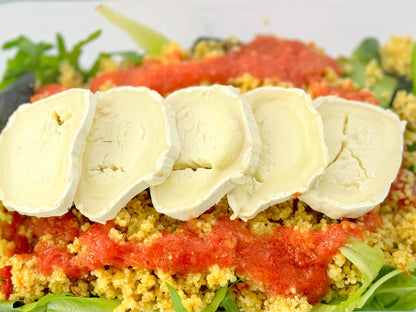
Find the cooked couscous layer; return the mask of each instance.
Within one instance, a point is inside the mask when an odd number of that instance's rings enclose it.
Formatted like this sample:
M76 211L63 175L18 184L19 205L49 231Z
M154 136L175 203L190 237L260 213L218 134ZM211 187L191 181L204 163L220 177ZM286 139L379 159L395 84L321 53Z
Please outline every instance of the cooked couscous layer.
M8 299L31 302L50 292L56 293L71 292L80 296L95 295L111 299L117 298L122 301L115 311L174 311L166 282L170 283L179 293L188 311L201 311L212 301L215 291L231 282L240 281L232 288L231 296L242 311L309 311L312 307L307 298L296 294L296 289L291 296L267 296L259 284L243 276L237 276L235 268L220 268L217 264L202 272L183 276L155 270L132 267L121 269L109 266L89 272L81 278L68 278L62 270L54 270L50 276L43 275L36 269L36 257L16 254L11 255L11 250L15 249L14 243L5 239L1 232L0 249L0 267L11 266L13 292ZM416 177L410 168L416 168L416 151L405 151L402 169L392 187L388 197L373 213L381 215L382 223L373 231L364 231L363 239L367 244L383 251L387 261L400 267L416 261ZM180 222L155 212L148 191L144 191L131 200L118 214L114 220L115 226L109 233L109 239L117 241L132 241L148 244L160 237L162 233L180 231ZM296 198L280 204L276 204L246 223L252 233L260 235L272 233L277 227L286 226L298 231L320 230L344 220L334 220L314 211ZM328 267L328 275L331 281L331 290L324 299L328 301L334 296L348 296L360 287L361 272L338 251ZM410 53L413 41L409 38L392 37L381 49L383 69L402 75L409 76ZM416 97L401 90L395 96L392 109L408 122L404 143L409 146L416 142ZM208 235L219 217L233 215L225 198L215 206L193 222L200 236ZM72 255L80 252L83 247L77 237L68 244L50 234L36 236L22 225L17 233L26 237L30 245L40 241L51 242L66 248ZM213 55L220 55L230 50L240 49L238 41L231 39L225 44L202 41L195 47L195 53L201 58ZM247 74L229 80L229 84L239 87L243 93L262 85L276 85L291 87L293 83L268 79L261 80ZM64 65L59 83L69 87L80 86L81 80L69 65ZM345 90L353 87L329 68L323 78L323 83ZM81 232L93 225L74 208L71 212L76 216ZM0 205L0 224L10 224L13 216ZM367 70L368 84L378 77L379 71L373 63ZM105 60L101 67L104 73L118 68L112 60ZM0 292L0 299L6 299L6 295ZM354 220L360 225L360 220Z

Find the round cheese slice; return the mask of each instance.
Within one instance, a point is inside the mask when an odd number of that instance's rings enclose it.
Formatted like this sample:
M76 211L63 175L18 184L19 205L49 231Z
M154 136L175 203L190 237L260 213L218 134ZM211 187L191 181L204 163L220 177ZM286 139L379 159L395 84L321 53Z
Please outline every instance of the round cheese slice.
M325 141L328 147L329 155L329 164L324 173L315 180L308 191L299 198L308 204L313 209L323 213L332 218L340 218L344 217L355 218L363 215L379 204L385 199L401 165L403 148L403 135L405 128L405 122L401 121L395 113L370 104L355 101L347 100L333 96L327 96L314 99L314 105L322 118L324 126Z
M167 215L180 220L187 220L197 217L216 203L238 184L247 181L247 176L252 174L257 165L261 142L259 136L257 126L251 109L247 102L234 87L215 85L213 86L191 87L173 92L167 99L172 106L176 113L178 133L181 143L181 151L171 174L164 183L151 188L151 196L156 210Z
M22 214L40 217L58 216L64 214L72 205L79 177L79 159L85 139L89 131L94 117L95 99L90 91L81 89L71 89L31 104L25 104L19 107L10 118L0 137L0 199L5 207L10 210L15 210Z
M262 144L259 166L248 183L236 186L227 196L228 201L236 216L246 220L254 217L260 212L275 204L283 202L306 191L314 178L322 173L328 162L328 152L323 137L323 127L321 118L313 106L310 96L300 89L275 87L261 87L244 94L252 108L258 125Z
M85 151L82 160L82 173L74 201L81 213L93 221L102 223L115 217L118 212L136 195L148 187L163 182L170 173L180 150L180 145L175 123L175 115L169 104L156 92L144 87L118 87L105 92L98 93L96 112L92 127L86 141Z

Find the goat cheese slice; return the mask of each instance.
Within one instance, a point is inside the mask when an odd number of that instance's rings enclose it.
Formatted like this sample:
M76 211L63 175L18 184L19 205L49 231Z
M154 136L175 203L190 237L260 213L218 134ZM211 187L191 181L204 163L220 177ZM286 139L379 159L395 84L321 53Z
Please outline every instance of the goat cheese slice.
M82 173L74 201L77 208L92 221L103 223L108 220L113 219L120 210L136 195L148 187L163 182L170 173L180 150L180 145L176 128L174 112L166 101L156 92L144 87L119 87L98 94L96 112L91 131L88 136L82 161Z
M283 202L306 191L314 178L322 173L328 162L328 153L323 136L323 127L321 118L313 106L310 96L300 89L275 87L261 87L244 94L251 106L258 125L261 139L263 143L258 167L248 183L239 185L230 192L227 197L230 206L234 212L234 216L246 220L252 218L272 205Z
M15 210L22 214L40 217L58 216L64 214L72 205L79 178L79 161L83 144L92 124L95 108L95 98L88 90L78 89L71 89L31 104L21 105L10 118L0 137L0 199L5 207L10 210Z
M178 133L181 144L181 151L171 174L164 183L150 188L154 206L156 210L169 216L181 220L187 220L197 217L216 203L238 184L246 182L249 175L253 173L257 165L261 144L256 123L250 106L234 87L216 85L208 86L191 87L173 92L167 99L171 104L176 113Z
M371 210L385 199L401 165L403 148L403 136L405 128L405 122L401 121L398 116L389 110L385 110L377 106L355 101L347 100L333 96L327 96L314 99L314 105L321 116L324 124L324 133L329 152L329 164L324 173L315 180L308 191L299 198L305 202L313 209L323 213L332 218L340 218L344 217L355 218L363 215Z

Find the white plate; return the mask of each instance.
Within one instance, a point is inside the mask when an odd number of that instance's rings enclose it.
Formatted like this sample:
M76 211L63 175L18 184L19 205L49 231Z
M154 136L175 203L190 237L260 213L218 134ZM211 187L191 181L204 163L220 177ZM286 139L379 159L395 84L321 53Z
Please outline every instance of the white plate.
M0 27L0 44L23 33L34 40L55 41L55 32L62 32L69 46L98 29L102 29L103 33L100 38L86 48L82 60L82 65L89 65L100 51L116 51L136 48L131 39L100 16L94 9L100 3L107 5L124 15L137 20L163 33L186 48L199 36L227 37L232 34L247 41L259 33L269 33L284 37L300 39L307 42L314 41L331 55L348 54L364 36L375 36L384 42L391 34L404 35L408 34L416 38L416 23L414 16L416 9L416 1L412 0L387 1L383 0L287 0L281 1L261 0L164 0L108 1L47 1L7 2L0 0ZM11 53L0 52L0 73L3 72L6 59Z

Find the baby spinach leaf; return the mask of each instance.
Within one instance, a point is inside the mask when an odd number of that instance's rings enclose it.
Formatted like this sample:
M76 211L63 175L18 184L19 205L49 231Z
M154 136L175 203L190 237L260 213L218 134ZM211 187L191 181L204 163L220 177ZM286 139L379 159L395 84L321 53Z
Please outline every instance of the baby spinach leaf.
M365 87L367 65L374 59L380 66L379 44L377 39L373 38L367 38L362 41L352 54L351 58L340 58L339 61L343 66L343 67L349 69L342 74L346 77L349 78L361 88ZM388 108L391 104L394 95L399 83L399 78L384 72L384 74L382 78L376 80L375 82L369 89L376 97L379 102L381 107Z

